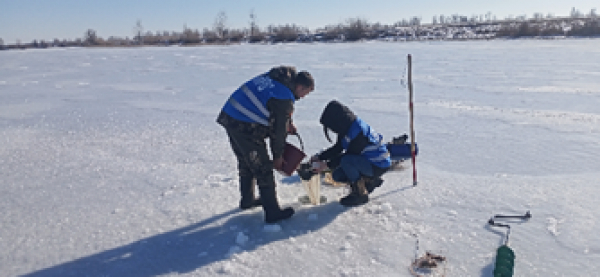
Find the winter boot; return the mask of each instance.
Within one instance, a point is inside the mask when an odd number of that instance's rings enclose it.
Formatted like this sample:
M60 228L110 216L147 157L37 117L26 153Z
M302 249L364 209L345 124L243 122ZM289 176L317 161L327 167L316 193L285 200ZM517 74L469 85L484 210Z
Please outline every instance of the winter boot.
M276 194L275 186L259 186L260 197L261 199L263 210L265 214L265 223L274 223L291 217L295 213L294 209L290 207L282 210L279 205Z
M350 194L340 200L340 204L347 207L350 207L362 205L368 202L369 200L367 191L365 187L365 182L362 178L357 181L350 183L351 190Z
M376 177L374 178L370 178L366 180L365 185L368 194L371 194L374 190L376 188L381 186L383 182L383 181L380 177Z
M254 187L255 185L254 178L250 177L242 176L244 177L240 177L240 190L241 196L240 205L240 209L245 210L253 208L259 206L261 206L261 202L260 198L255 198Z

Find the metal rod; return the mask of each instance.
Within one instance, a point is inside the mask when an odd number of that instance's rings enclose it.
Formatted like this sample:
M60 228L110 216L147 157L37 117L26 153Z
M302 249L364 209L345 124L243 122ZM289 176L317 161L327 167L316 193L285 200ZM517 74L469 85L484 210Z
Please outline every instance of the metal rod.
M517 219L521 219L526 220L531 218L532 217L530 211L528 211L523 215L502 215L498 214L493 217L494 218L501 218L508 219L512 218Z
M408 56L408 75L409 97L409 104L410 120L411 142L411 154L412 158L413 176L413 186L417 185L416 157L415 137L414 124L414 115L413 94L412 71L412 58L410 54Z
M487 222L491 225L499 227L503 227L507 228L507 231L505 239L504 245L508 245L510 233L511 228L510 225L506 224L497 223L492 219L491 219Z
M502 215L498 214L489 219L488 224L494 226L507 228L507 231L505 240L504 245L508 245L510 234L511 229L510 225L495 222L495 219L516 219L527 220L531 218L532 217L530 211L528 211L523 215Z

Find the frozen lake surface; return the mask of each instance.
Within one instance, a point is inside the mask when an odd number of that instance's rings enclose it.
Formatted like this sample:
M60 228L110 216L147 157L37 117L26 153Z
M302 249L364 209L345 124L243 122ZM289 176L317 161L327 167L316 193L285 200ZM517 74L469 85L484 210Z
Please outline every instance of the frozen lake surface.
M0 253L0 276L411 276L407 269L414 257L428 250L445 256L449 260L441 270L448 276L491 276L496 250L503 240L506 229L488 227L487 220L495 214L523 214L529 210L533 216L528 222L512 221L510 245L516 254L515 276L594 276L599 272L600 250L598 195L600 191L600 41L583 39L550 41L534 40L464 42L305 44L212 46L190 48L66 49L0 51ZM278 65L293 65L313 73L317 90L296 104L294 119L309 155L329 146L317 119L328 100L336 99L346 104L387 139L409 132L406 56L412 54L416 127L418 186L412 187L412 167L384 175L385 184L374 192L368 205L347 210L336 202L348 190L324 186L321 192L332 201L321 206L303 206L295 200L305 193L297 176L287 177L276 174L280 204L297 208L295 217L274 226L264 225L261 209L239 212L236 163L223 130L214 120L230 93L248 79Z

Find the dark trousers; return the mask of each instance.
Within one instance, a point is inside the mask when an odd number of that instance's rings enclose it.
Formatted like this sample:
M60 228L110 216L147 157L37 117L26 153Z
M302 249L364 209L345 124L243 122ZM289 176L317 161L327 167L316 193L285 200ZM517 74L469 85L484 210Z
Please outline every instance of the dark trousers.
M231 129L226 129L232 149L238 161L238 168L240 179L248 180L256 180L256 184L260 187L267 186L275 186L273 171L273 165L268 152L264 137L261 138Z
M342 154L335 159L333 164L337 166L332 170L332 177L334 181L345 183L356 181L362 177L366 177L371 179L380 178L390 168L380 168L370 163L365 157L358 155Z
M332 173L332 177L335 181L340 182L356 182L362 176L373 176L373 171L372 164L365 157L358 155L343 155L340 163L339 167L335 169Z
M248 206L255 200L254 193L254 179L259 190L261 205L265 214L265 221L272 222L289 217L293 214L293 210L282 211L279 205L276 194L275 182L273 172L273 164L268 153L265 138L239 131L235 129L226 128L230 143L238 162L238 166L240 181L240 190L241 196L240 207L244 206Z

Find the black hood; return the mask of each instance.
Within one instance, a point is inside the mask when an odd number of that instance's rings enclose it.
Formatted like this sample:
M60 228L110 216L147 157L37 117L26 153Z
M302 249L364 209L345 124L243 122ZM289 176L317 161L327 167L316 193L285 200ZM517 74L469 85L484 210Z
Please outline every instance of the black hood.
M356 119L356 115L346 106L335 100L333 100L326 106L320 118L320 122L324 128L329 129L339 135L345 135L348 131L352 124Z

